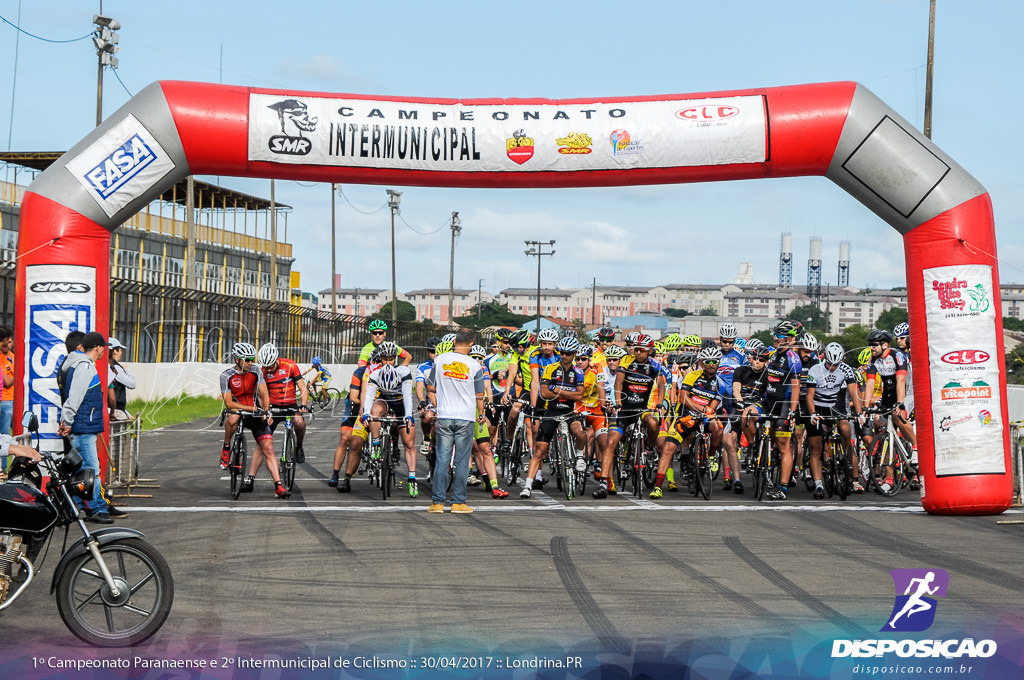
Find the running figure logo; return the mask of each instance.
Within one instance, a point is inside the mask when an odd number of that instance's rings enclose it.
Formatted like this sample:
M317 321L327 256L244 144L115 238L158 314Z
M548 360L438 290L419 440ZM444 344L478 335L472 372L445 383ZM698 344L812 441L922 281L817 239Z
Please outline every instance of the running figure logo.
M935 597L946 597L949 581L949 573L942 569L895 569L890 572L893 579L897 595L890 618L881 631L919 632L928 629L934 621L937 604Z

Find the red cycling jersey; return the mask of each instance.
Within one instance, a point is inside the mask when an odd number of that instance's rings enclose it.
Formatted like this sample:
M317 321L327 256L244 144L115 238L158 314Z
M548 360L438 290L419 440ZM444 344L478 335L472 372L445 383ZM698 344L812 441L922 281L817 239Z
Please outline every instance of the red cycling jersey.
M264 382L262 371L252 370L241 372L236 367L231 367L222 373L220 379L220 386L222 394L227 392L231 393L235 401L242 405L251 407L255 406L255 399L258 393L258 385Z
M303 374L296 363L288 359L280 358L277 362L277 366L272 372L265 367L261 368L269 393L271 405L280 406L294 406L296 402L296 390L298 382L303 379Z

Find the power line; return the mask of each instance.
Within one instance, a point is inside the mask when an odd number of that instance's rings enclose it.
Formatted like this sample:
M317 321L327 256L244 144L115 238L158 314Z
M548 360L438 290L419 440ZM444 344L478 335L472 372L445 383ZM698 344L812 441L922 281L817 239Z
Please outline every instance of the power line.
M130 98L134 96L132 93L123 82L120 77L116 69L108 66L108 68L112 71L116 78Z
M14 23L8 20L4 17L0 15L0 20L9 25L18 31L26 35L35 39L50 43L57 43L59 44L77 42L92 37L93 33L91 32L83 36L77 38L66 40L57 40L45 38L26 31Z
M427 236L432 235L437 233L450 225L447 219L436 229L432 231L426 232L422 232L418 230L411 225L400 215L399 216L400 221L413 232L419 235Z

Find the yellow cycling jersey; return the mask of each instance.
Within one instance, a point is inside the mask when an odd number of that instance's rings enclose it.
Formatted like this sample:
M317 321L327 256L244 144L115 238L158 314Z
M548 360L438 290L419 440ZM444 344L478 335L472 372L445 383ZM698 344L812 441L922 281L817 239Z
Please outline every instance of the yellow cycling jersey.
M539 345L527 347L524 354L514 350L512 350L509 363L514 362L518 365L518 374L521 378L524 392L528 392L531 386L532 378L530 367L530 356L535 350L539 349Z
M605 354L599 349L595 349L590 359L590 365L599 372L603 372L607 367L607 360Z
M590 409L599 406L600 402L600 394L605 391L605 372L602 370L599 371L594 368L589 368L584 375L582 404Z

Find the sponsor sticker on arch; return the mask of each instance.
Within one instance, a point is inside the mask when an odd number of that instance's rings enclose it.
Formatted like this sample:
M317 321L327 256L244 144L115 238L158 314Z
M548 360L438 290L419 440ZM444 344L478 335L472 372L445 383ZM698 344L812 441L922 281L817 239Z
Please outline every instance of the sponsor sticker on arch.
M1005 461L1003 453L1003 432L997 338L997 314L992 267L985 265L957 265L927 269L923 272L932 397L933 430L935 441L935 467L937 476L996 473L1005 473Z
M502 172L623 170L624 166L658 168L761 163L768 161L767 108L763 95L695 99L595 102L545 100L484 103L453 101L430 102L253 93L249 96L248 160L343 167L466 172Z

